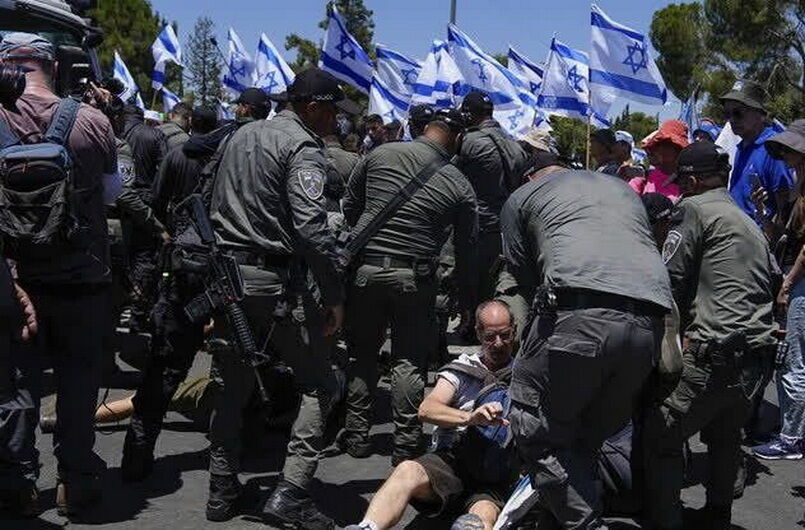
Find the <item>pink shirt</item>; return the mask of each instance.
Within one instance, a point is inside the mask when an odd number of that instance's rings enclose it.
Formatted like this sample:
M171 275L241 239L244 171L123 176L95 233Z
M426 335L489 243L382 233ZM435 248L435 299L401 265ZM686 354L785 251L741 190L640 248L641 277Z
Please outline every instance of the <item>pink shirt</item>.
M656 168L650 171L647 178L634 178L629 181L629 185L640 195L648 193L659 193L667 197L675 203L680 197L680 189L675 183L663 184L668 180L669 176L660 169Z

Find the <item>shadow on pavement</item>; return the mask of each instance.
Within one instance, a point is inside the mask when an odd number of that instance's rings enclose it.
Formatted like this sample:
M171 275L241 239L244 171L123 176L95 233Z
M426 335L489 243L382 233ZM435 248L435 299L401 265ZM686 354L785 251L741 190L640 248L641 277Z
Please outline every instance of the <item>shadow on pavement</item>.
M379 489L384 481L380 479L372 479L368 480L355 480L342 484L329 484L318 481L313 485L313 496L323 513L334 519L341 526L357 523L368 506L368 501L362 495L374 493Z

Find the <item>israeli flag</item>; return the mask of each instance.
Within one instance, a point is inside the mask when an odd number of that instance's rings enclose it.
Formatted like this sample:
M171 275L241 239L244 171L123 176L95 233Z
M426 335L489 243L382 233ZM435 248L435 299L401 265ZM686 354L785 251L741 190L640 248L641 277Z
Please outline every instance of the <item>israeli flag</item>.
M372 79L369 95L369 114L376 114L380 115L384 123L389 123L395 120L403 122L407 119L409 104L409 100L400 96L388 87L377 74Z
M117 50L115 50L114 54L113 73L113 77L121 82L126 89L118 96L125 102L129 101L140 91L134 79Z
M461 87L463 78L449 51L447 43L442 41L434 40L430 51L423 64L416 81L412 88L411 105L428 104L438 109L453 107Z
M231 106L219 99L217 99L216 111L219 122L232 121L236 118L230 107Z
M495 107L494 116L504 130L514 137L518 137L528 131L537 120L536 99L524 82L485 52L465 34L452 24L448 24L448 36L451 54L463 78L460 92L462 97L472 90L482 91L489 95Z
M138 91L135 98L135 102L136 106L140 108L141 110L145 111L145 106L140 93Z
M237 97L246 89L253 86L254 82L254 63L239 37L233 29L229 27L228 34L228 46L227 63L222 70L222 83L224 87L233 97Z
M175 94L165 87L163 85L162 89L163 105L164 111L166 114L171 112L173 108L177 103L181 102L181 99Z
M155 64L154 70L152 74L152 86L155 90L159 90L163 87L165 80L165 65L170 61L182 67L182 55L181 46L177 37L171 25L166 25L153 43L151 48Z
M272 43L263 32L261 36L258 46L255 63L255 86L261 89L268 94L274 94L286 91L288 86L292 83L295 77L294 73Z
M365 94L369 93L373 74L374 66L367 53L363 50L358 42L347 30L346 23L333 5L330 13L328 25L318 67L330 73L338 79L356 88Z
M694 131L700 127L700 120L697 112L696 105L697 104L696 91L694 91L688 99L682 103L680 113L679 120L683 121L687 124L689 132L689 136L691 140Z
M591 20L592 26L592 44L590 58L590 82L592 90L610 105L618 96L650 105L663 105L667 100L667 91L665 83L654 60L650 55L645 35L612 20L599 8L593 3Z
M538 95L544 75L544 71L542 67L517 51L514 47L510 46L508 53L508 68L526 84L532 94Z
M538 99L538 105L546 114L580 119L586 122L590 116L597 127L609 127L610 125L603 112L595 112L590 103L589 80L589 59L586 53L573 49L553 38L551 44L549 57L540 93Z
M375 74L388 89L399 95L409 100L413 92L413 87L416 82L422 67L421 63L389 48L379 43L376 48L377 58L377 66Z

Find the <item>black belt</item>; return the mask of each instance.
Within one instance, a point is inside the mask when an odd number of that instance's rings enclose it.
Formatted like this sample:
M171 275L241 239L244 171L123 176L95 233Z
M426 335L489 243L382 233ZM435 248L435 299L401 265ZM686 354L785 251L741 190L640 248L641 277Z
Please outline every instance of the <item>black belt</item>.
M289 255L282 255L262 253L252 251L240 250L230 250L225 251L228 255L232 256L239 265L246 265L259 267L276 268L289 268L293 257Z
M638 315L644 315L661 317L668 313L668 310L656 304L646 301L639 300L624 296L588 290L556 290L556 302L558 310L577 309L586 309L599 308L623 311Z
M363 264L387 268L405 268L414 269L418 266L423 265L428 265L430 266L435 264L435 258L408 257L368 255L363 255L359 261Z

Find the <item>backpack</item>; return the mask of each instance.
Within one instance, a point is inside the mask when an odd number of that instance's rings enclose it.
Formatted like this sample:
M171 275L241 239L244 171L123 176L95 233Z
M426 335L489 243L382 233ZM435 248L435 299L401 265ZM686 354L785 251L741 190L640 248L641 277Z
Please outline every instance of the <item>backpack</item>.
M0 119L0 231L12 256L17 255L47 254L56 247L72 243L79 227L75 216L73 170L73 163L66 143L80 107L80 102L71 98L61 100L41 143L26 144L13 134L6 122Z
M506 425L478 425L467 427L455 445L457 457L465 473L479 483L503 484L516 478L518 469L514 447L510 442L510 427ZM474 402L473 408L492 402L501 403L504 411L504 417L508 416L510 401L508 391L511 378L511 366L492 372L483 368L464 364L455 361L446 365L441 369L461 373L482 380L483 386Z

